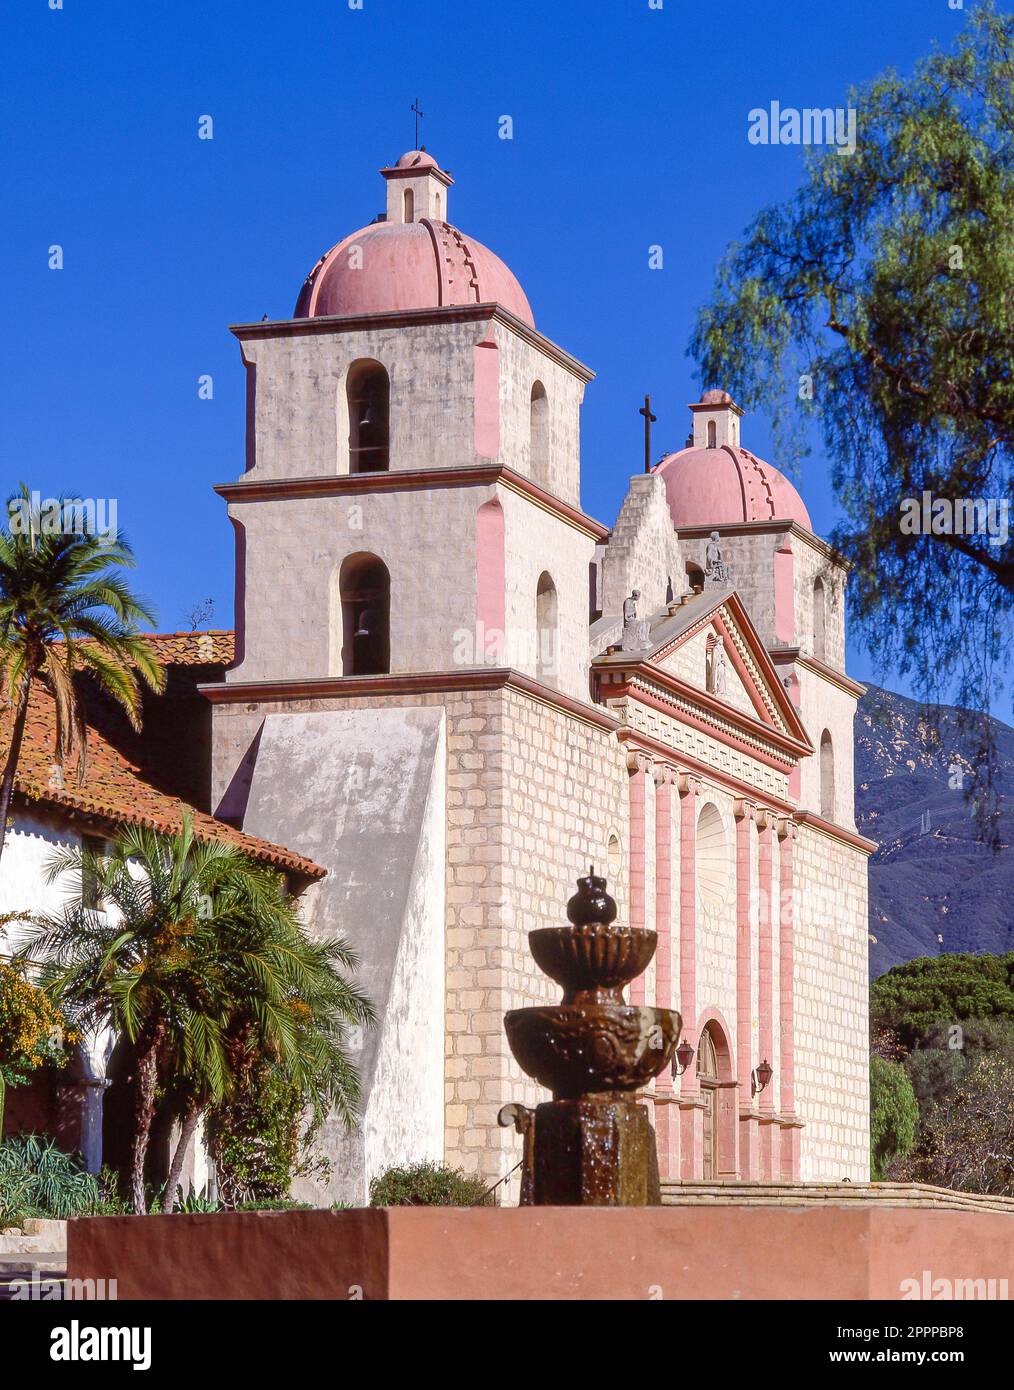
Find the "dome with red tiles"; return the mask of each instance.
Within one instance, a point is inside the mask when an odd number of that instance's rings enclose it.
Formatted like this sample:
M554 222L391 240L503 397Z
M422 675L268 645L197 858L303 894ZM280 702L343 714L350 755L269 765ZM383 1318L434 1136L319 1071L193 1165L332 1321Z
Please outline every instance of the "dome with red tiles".
M445 220L447 191L453 180L425 150L412 150L403 155L395 164L381 171L387 182L387 214L343 239L320 258L305 280L293 316L298 317L346 316L495 302L534 328L534 319L527 297L515 276L495 253Z

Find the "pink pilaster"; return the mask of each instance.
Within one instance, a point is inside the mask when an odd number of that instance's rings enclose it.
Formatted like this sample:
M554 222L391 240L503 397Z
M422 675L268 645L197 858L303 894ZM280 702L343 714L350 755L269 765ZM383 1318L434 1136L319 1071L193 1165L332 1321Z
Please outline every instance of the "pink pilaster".
M629 922L632 928L643 930L646 926L646 777L650 759L644 754L632 753L628 756L629 786ZM645 981L643 973L630 983L629 998L631 1004L642 1006L645 1002Z
M772 819L769 813L761 811L758 816L759 835L758 954L759 1062L766 1060L774 1067L774 1033L772 892L773 838ZM779 1164L774 1124L762 1124L759 1136L761 1148L759 1168L761 1178L776 1178ZM759 1106L762 1116L773 1116L775 1109L776 1084L774 1078L759 1094Z
M673 1004L672 990L671 889L671 788L674 770L662 764L655 764L653 771L655 789L655 924L658 940L655 958L655 1001L658 1008L671 1008ZM663 1101L655 1107L656 1129L660 1174L663 1179L677 1176L678 1136L675 1132L676 1106L667 1102L672 1095L671 1071L667 1068L656 1080L654 1088Z
M697 1007L696 984L696 833L697 799L700 783L697 778L681 775L677 783L680 799L680 837L679 904L680 938L679 961L679 1007L683 1020L683 1037L696 1049L699 1041L696 1030ZM685 1179L699 1177L703 1171L703 1133L699 1086L693 1061L680 1078L680 1145L679 1166L680 1176Z
M779 939L779 1024L780 1028L779 1105L783 1117L794 1117L794 907L793 862L796 827L789 819L779 823L780 848ZM799 1128L794 1125L781 1130L780 1176L784 1179L796 1178L799 1173Z
M752 1098L752 976L751 827L757 810L753 804L742 800L736 804L736 815L737 995L736 1049L740 1107L740 1177L744 1180L758 1178L759 1169Z

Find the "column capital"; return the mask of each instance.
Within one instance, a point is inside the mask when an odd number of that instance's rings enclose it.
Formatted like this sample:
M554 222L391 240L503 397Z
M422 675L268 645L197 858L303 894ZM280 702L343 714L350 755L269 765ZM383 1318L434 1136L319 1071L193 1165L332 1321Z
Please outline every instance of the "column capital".
M678 778L678 774L675 768L665 763L655 762L652 769L652 773L656 786L671 785Z
M761 813L756 803L744 798L735 800L733 811L735 819L739 820L756 821Z
M790 817L778 818L776 823L776 832L779 839L791 842L796 839L798 832L798 826Z
M691 774L677 771L675 782L680 796L695 795L700 792L702 785L702 779Z
M636 750L629 750L626 755L626 764L628 772L632 774L642 773L646 772L652 763L651 757L646 753Z

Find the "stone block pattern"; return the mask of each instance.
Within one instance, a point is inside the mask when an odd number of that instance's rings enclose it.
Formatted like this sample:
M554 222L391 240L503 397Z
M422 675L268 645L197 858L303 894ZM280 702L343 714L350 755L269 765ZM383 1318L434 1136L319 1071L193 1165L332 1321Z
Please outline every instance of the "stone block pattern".
M801 1178L809 1180L869 1179L867 864L865 854L803 824L795 846L794 881L796 900L795 958L795 1105L803 1122Z

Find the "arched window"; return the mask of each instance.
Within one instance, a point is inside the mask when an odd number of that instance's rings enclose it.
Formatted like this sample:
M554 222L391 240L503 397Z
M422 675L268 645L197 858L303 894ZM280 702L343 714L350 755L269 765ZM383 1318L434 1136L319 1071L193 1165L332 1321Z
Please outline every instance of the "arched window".
M339 578L342 624L342 674L346 676L388 673L390 669L390 574L385 564L376 556L365 552L349 556L342 562Z
M715 421L712 420L707 422L707 447L710 449L715 448L717 444L716 425Z
M389 470L389 431L390 385L388 373L380 363L369 359L364 359L353 364L349 370L347 380L347 392L349 427L349 472L354 473Z
M548 474L549 448L548 425L548 399L544 386L539 380L532 385L530 401L530 454L531 476L537 481L545 482Z
M536 669L537 679L554 686L557 680L558 604L556 587L548 572L543 572L538 581L536 600L536 632L537 636Z
M832 740L829 731L825 729L821 735L820 746L820 813L824 819L833 821L835 817L835 793L834 754Z
M705 577L704 571L702 567L692 562L686 562L686 569L688 588L692 591L696 589L703 590Z
M813 591L813 630L812 634L813 650L813 655L820 660L826 660L825 627L826 608L825 603L825 593L822 580L818 577L814 582Z
M403 219L405 223L412 223L414 220L414 194L412 189L405 188L403 198Z

